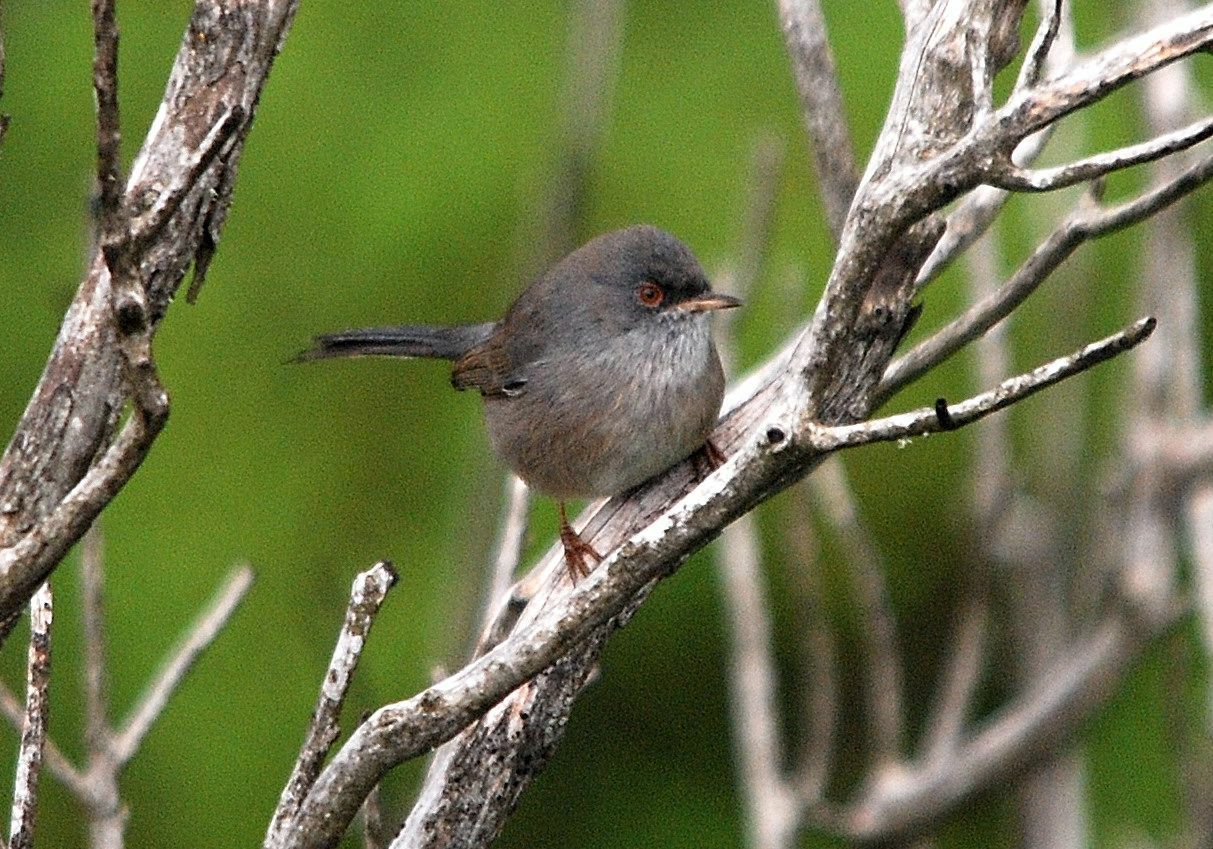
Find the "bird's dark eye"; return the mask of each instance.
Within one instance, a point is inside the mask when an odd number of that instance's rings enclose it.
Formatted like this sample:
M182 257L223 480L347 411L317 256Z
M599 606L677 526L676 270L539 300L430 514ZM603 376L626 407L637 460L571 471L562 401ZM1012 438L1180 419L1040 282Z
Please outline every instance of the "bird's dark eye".
M654 308L660 306L665 297L665 293L661 286L650 281L646 281L637 288L637 296L641 303L647 307Z

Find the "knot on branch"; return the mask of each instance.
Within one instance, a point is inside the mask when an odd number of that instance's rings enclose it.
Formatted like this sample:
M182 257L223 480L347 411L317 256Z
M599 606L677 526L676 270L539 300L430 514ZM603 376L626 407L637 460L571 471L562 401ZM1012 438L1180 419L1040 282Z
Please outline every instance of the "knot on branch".
M115 314L116 326L121 334L128 337L145 332L148 327L146 308L142 300L129 291L117 296L115 304Z

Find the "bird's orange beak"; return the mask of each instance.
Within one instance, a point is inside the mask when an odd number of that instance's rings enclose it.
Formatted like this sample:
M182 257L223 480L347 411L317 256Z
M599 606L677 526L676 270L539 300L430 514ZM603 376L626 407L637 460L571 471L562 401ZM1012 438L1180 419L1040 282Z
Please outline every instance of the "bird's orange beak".
M688 312L698 312L728 309L739 307L743 304L740 299L727 295L709 292L694 298L689 299L677 304L676 309Z

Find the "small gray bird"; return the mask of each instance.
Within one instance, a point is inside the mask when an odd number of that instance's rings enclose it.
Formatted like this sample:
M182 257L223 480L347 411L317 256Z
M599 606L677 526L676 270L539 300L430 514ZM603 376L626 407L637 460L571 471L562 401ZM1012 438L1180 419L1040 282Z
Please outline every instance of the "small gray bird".
M298 355L298 361L357 356L427 357L454 360L451 382L456 389L476 388L483 396L488 435L493 452L533 489L558 500L566 565L573 581L588 573L586 559L601 560L600 555L574 532L567 519L565 500L611 496L626 491L703 448L714 464L721 456L707 440L720 412L725 380L709 326L710 312L740 306L740 300L712 292L705 274L690 250L675 237L654 227L642 225L600 235L558 262L520 295L500 322L451 326L400 326L350 330L316 337L314 347Z

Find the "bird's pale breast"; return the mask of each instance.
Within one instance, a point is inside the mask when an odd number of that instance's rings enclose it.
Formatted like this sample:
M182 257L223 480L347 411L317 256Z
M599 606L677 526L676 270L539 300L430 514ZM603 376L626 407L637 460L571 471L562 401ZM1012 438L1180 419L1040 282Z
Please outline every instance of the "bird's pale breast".
M540 360L527 367L525 391L515 397L486 397L484 409L492 450L534 489L557 498L600 497L622 493L688 456L703 444L718 417L725 382L705 315L670 317L659 333L646 332L625 333L596 346L591 339L561 360L559 370Z

